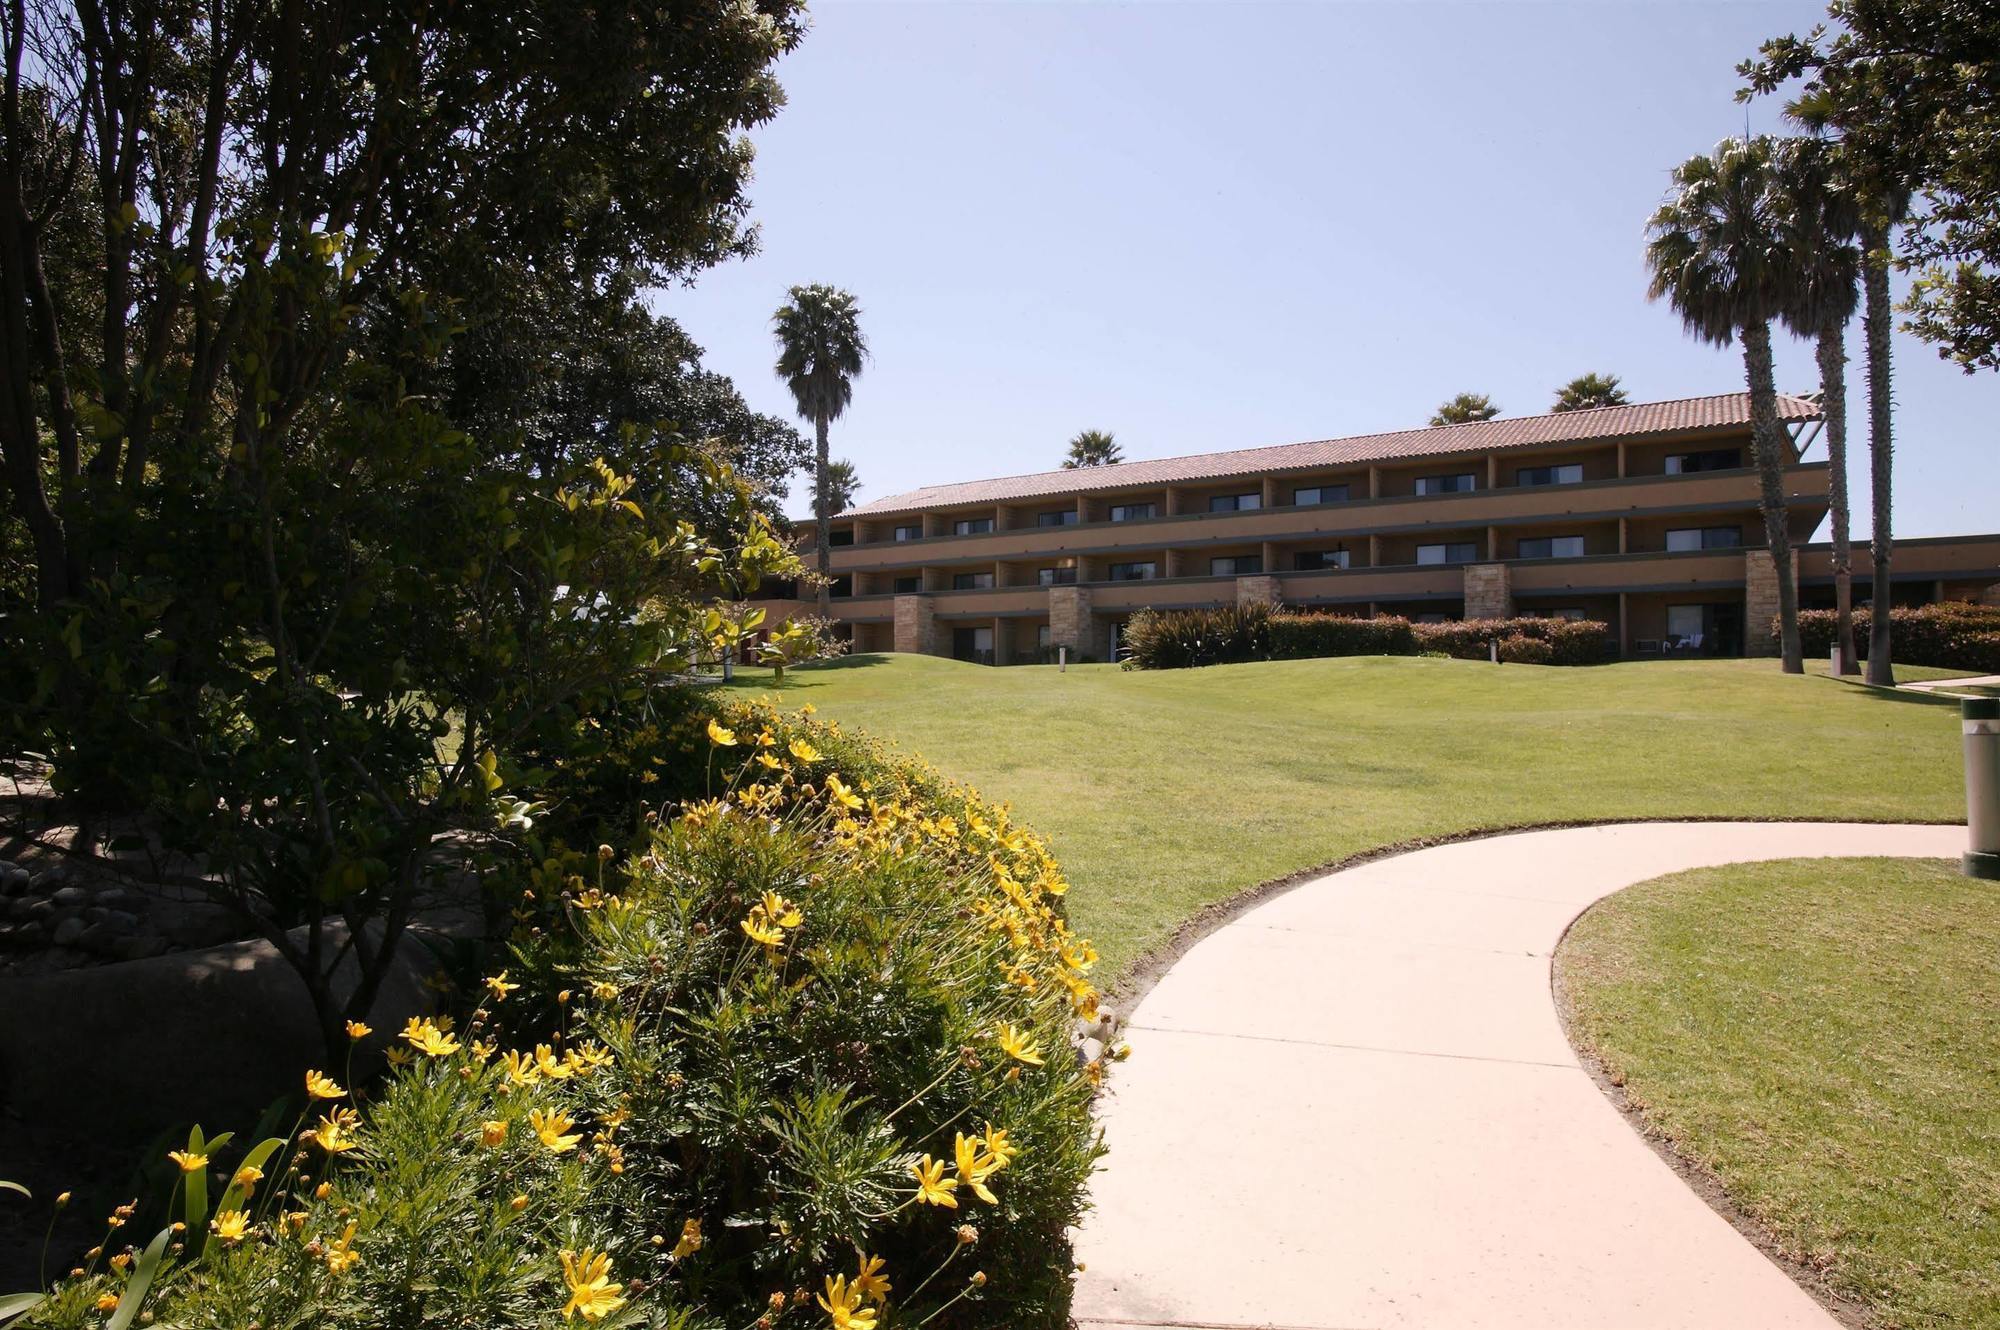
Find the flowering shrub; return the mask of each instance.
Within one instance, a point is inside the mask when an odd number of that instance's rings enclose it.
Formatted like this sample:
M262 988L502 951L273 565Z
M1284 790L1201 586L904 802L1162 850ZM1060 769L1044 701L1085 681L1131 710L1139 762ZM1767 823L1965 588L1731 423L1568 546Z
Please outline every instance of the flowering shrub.
M2000 672L2000 607L1946 601L1920 607L1901 607L1891 610L1893 658L1907 663L1988 673ZM1831 610L1800 611L1799 624L1803 651L1809 655L1828 656L1836 640L1837 614ZM1857 655L1867 659L1872 612L1864 607L1852 611Z
M336 1076L314 1073L301 1129L225 1158L221 1141L191 1140L175 1201L182 1228L128 1243L124 1220L27 1323L78 1328L139 1314L173 1326L601 1326L841 1328L1066 1326L1073 1267L1068 1243L1100 1145L1088 1109L1102 1063L1078 1065L1069 1030L1097 1013L1092 950L1063 920L1064 881L1045 844L973 793L832 725L737 705L667 724L620 757L647 763L649 750L686 755L707 792L658 805L643 851L621 858L608 844L587 860L553 848L524 893L515 953L464 1023L412 1021L387 1084L357 1102ZM212 1209L208 1183L215 1170L230 1180Z
M1517 633L1498 639L1498 655L1501 662L1546 665L1554 663L1555 651L1550 643Z
M1167 612L1146 611L1134 616L1126 628L1127 668L1168 669L1240 661L1362 655L1444 655L1465 659L1487 659L1493 641L1521 640L1504 659L1563 665L1595 664L1611 655L1609 627L1600 622L1535 617L1418 625L1396 615L1361 618L1255 605Z

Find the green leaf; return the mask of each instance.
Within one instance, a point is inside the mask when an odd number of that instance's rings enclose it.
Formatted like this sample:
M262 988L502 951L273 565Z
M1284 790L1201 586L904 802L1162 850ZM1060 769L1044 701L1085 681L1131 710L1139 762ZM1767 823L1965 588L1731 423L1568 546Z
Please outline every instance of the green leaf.
M32 1199L32 1193L24 1185L8 1180L0 1179L0 1190L8 1190L16 1192L25 1197Z
M118 1305L106 1323L105 1330L127 1330L137 1315L145 1296L160 1268L166 1247L172 1235L172 1228L168 1227L160 1232L147 1247L137 1262Z
M261 1169L274 1153L286 1143L284 1138L272 1137L264 1140L250 1150L239 1166L238 1173L244 1167ZM243 1208L249 1194L233 1178L217 1206L217 1213L232 1209Z
M22 1315L40 1305L46 1299L44 1294L31 1292L8 1295L0 1295L0 1323Z

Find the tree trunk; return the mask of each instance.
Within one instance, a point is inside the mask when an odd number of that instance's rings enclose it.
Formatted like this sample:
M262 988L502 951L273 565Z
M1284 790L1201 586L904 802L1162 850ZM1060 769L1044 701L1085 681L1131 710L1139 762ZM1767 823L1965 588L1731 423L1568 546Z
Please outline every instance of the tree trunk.
M817 544L817 571L820 579L817 594L818 613L823 618L830 616L830 516L828 501L828 484L829 452L828 439L829 421L825 411L816 413L816 488L815 501Z
M1804 673L1798 623L1796 581L1793 573L1784 486L1783 469L1789 458L1789 446L1777 418L1774 370L1768 321L1752 321L1741 329L1750 399L1754 446L1760 481L1760 497L1769 548L1776 576L1779 608L1782 666L1785 673Z
M1835 584L1837 625L1836 640L1840 652L1843 675L1861 672L1855 650L1853 626L1849 488L1847 471L1844 332L1845 318L1830 311L1823 319L1816 347L1821 383L1821 401L1827 445L1833 576Z
M1864 227L1864 324L1869 402L1872 528L1870 653L1866 674L1868 684L1894 686L1891 648L1892 475L1893 451L1891 404L1891 317L1887 226L1871 223Z

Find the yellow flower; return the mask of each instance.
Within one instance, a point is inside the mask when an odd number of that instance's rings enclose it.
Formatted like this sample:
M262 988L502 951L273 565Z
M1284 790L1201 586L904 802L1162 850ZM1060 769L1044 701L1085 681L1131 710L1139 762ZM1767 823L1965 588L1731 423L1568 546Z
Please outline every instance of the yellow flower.
M997 1204L997 1198L985 1184L985 1179L999 1167L991 1158L981 1156L979 1152L979 1138L957 1133L955 1143L955 1161L957 1169L957 1181L980 1199L990 1204Z
M510 1199L509 1206L510 1210L516 1213L524 1211L528 1203L528 1198L526 1194L518 1194Z
M94 1305L95 1310L102 1313L113 1312L120 1304L120 1299L118 1295L108 1292L99 1296Z
M350 1040L358 1041L364 1038L372 1032L372 1027L362 1022L350 1020L346 1022L345 1029Z
M733 731L721 725L717 721L710 719L707 724L707 734L711 743L718 747L730 747L737 745L737 736Z
M753 907L740 924L741 929L751 940L768 947L777 947L783 943L785 937L784 930L769 920L761 904Z
M481 1132L481 1144L489 1148L496 1148L504 1144L508 1136L511 1123L507 1120L487 1120L482 1123Z
M590 1072L613 1064L616 1058L595 1040L586 1040L567 1051L563 1063L578 1075L586 1075Z
M952 1194L958 1186L957 1179L945 1176L945 1163L937 1161L927 1154L917 1163L911 1164L911 1171L918 1183L916 1197L919 1202L957 1209L957 1202Z
M530 1112L530 1123L544 1145L553 1152L562 1153L574 1149L581 1139L581 1134L565 1134L575 1125L573 1119L559 1109L546 1114L537 1109Z
M1044 1061L1037 1043L1016 1027L1008 1023L998 1030L997 1037L1003 1051L1019 1061L1031 1065L1043 1065Z
M776 771L785 769L785 764L779 759L766 752L759 752L756 759L759 764L769 770Z
M858 809L862 807L862 800L846 785L841 781L837 774L829 773L824 782L827 795L837 805L850 809Z
M504 1000L509 993L519 988L520 984L508 981L506 971L501 972L484 980L485 987L495 1000Z
M305 1086L310 1097L314 1099L337 1099L343 1097L346 1093L343 1088L330 1078L319 1072L309 1070L305 1077Z
M609 1277L609 1253L596 1253L587 1247L580 1255L567 1250L559 1253L565 1281L572 1295L563 1310L565 1320L580 1313L586 1321L598 1320L625 1305L626 1299L618 1292L620 1285Z
M412 1065L414 1061L414 1055L411 1049L393 1046L383 1050L383 1057L392 1068L401 1069Z
M822 754L803 739L793 739L788 746L788 750L792 756L803 763L810 764L817 762L821 759Z
M1006 1129L988 1124L982 1139L982 1144L985 1150L996 1162L997 1167L1004 1168L1019 1151L1020 1147L1012 1142Z
M344 1273L360 1262L360 1255L353 1250L352 1244L356 1229L356 1222L349 1221L342 1236L326 1254L326 1261L330 1272L336 1275Z
M421 1052L434 1057L448 1056L460 1048L459 1042L437 1023L431 1020L411 1017L401 1035L404 1040Z
M539 1079L540 1075L533 1057L514 1050L510 1050L502 1055L502 1063L509 1081L518 1086L530 1085Z
M591 988L592 996L597 999L606 1001L614 999L619 995L620 989L616 983L601 980L593 982Z
M330 1156L356 1149L358 1142L352 1131L359 1124L359 1115L351 1110L341 1110L332 1116L323 1116L314 1130L304 1133L305 1138L312 1141Z
M208 1162L208 1155L182 1151L170 1151L168 1157L176 1163L183 1173L193 1173L204 1168Z
M888 1280L879 1275L885 1264L884 1259L878 1256L871 1257L864 1254L859 1259L859 1268L852 1285L854 1292L879 1305L885 1302L891 1286Z
M212 1228L216 1237L227 1244L233 1244L242 1240L249 1232L249 1217L246 1211L241 1209L220 1210L212 1220Z
M797 928L802 922L802 914L798 907L778 894L767 890L762 893L760 903L768 919L782 928Z
M573 1067L565 1060L555 1056L550 1046L546 1044L537 1044L534 1055L536 1068L539 1075L554 1080L568 1079L573 1073Z
M699 1219L690 1217L684 1224L679 1238L670 1255L675 1259L683 1259L700 1249L704 1242Z
M232 1179L232 1185L241 1189L247 1196L265 1176L262 1170L254 1166L246 1165L238 1169Z
M845 1276L828 1276L825 1281L825 1293L817 1296L816 1300L829 1316L834 1330L875 1330L876 1314L873 1309L862 1307L862 1295L858 1288L849 1288Z

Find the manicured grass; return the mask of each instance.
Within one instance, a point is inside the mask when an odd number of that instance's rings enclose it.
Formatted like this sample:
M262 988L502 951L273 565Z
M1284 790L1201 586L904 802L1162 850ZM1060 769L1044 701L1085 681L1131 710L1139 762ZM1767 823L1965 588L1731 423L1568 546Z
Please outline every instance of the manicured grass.
M1784 1251L1823 1270L1837 1290L1871 1308L1880 1324L1897 1327L2000 1326L2000 928L2000 892L1941 861L1799 860L1701 870L1653 880L1609 898L1580 919L1558 953L1557 966L1577 1036L1685 1157L1714 1173L1736 1204L1768 1228Z
M1652 662L1569 669L1416 658L1347 658L1130 673L1110 666L989 668L929 657L872 655L789 672L780 698L897 742L1003 801L1051 839L1072 880L1072 916L1101 949L1107 983L1200 908L1259 882L1392 843L1482 828L1576 819L1688 816L1961 819L1959 724L1952 707L1819 677L1786 677L1767 661ZM772 692L768 671L744 671L734 688L752 694Z

